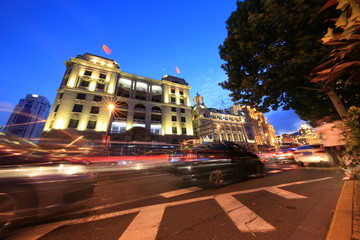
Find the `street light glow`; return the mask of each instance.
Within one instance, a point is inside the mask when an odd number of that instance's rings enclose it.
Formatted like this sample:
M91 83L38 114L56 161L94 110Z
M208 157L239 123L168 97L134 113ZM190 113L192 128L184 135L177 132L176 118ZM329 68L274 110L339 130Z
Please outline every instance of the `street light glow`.
M111 112L115 109L115 108L114 104L109 104L108 107Z

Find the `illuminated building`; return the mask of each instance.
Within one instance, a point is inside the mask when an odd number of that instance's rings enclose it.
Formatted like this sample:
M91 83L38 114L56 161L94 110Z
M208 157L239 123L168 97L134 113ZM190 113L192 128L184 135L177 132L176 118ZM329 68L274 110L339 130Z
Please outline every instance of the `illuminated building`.
M34 94L27 94L25 99L20 99L19 103L15 107L4 129L4 133L8 133L13 134L26 139L36 142L40 137L50 110L50 104L47 98L45 97Z
M62 142L67 142L74 139L74 133L83 135L89 141L101 140L104 134L111 135L111 141L157 141L171 143L177 143L194 137L191 116L191 110L189 94L190 87L184 79L167 75L158 80L121 71L119 64L114 60L86 53L65 62L66 70L57 93L55 101L44 130L43 137L48 139L52 138ZM109 109L112 104L115 109Z
M204 103L202 95L197 94L194 98L193 123L194 131L197 138L204 142L221 141L233 141L238 143L254 152L257 152L267 148L277 147L277 140L273 126L267 123L263 114L249 107L238 104L234 104L231 108L222 110L211 108L207 108Z

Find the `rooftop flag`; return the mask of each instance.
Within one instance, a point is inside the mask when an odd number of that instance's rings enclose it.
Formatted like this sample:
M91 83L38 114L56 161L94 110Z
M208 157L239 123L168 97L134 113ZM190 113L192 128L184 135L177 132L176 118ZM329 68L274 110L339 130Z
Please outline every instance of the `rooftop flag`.
M106 54L110 55L112 52L112 50L104 44L103 45L102 47L103 49L106 53Z
M177 66L176 69L177 74L180 74L181 71L180 70Z

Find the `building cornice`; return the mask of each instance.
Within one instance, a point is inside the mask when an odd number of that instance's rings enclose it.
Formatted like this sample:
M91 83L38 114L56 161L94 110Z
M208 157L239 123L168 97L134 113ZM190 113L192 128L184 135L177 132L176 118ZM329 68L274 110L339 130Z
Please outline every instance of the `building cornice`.
M71 61L64 61L65 65L68 66L72 63L74 63L85 66L90 67L96 69L100 69L105 71L117 73L121 73L122 72L120 69L112 67L107 67L109 66L97 64L89 61L71 57L70 60Z

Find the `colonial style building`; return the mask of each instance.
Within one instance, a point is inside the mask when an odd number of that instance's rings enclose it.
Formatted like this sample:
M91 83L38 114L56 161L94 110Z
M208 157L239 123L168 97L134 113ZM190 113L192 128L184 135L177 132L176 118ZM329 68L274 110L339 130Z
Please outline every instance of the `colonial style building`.
M45 122L48 116L51 105L46 97L41 96L34 94L27 94L25 99L21 99L15 107L4 129L4 133L10 133L29 140L34 142L38 141L44 128Z
M206 107L204 103L202 95L197 94L194 98L193 123L194 131L197 138L204 142L209 142L218 140L222 141L226 140L236 142L253 151L253 152L257 152L265 148L277 147L277 142L275 132L273 126L267 123L263 114L249 107L238 104L235 104L229 109L220 110Z
M177 143L194 137L191 118L190 87L184 79L167 75L158 80L122 71L118 63L114 60L87 53L65 61L66 69L43 133L43 139L54 139L58 142L68 142L74 140L76 136L82 136L89 141L95 142L109 135L112 141L157 141L171 143Z

